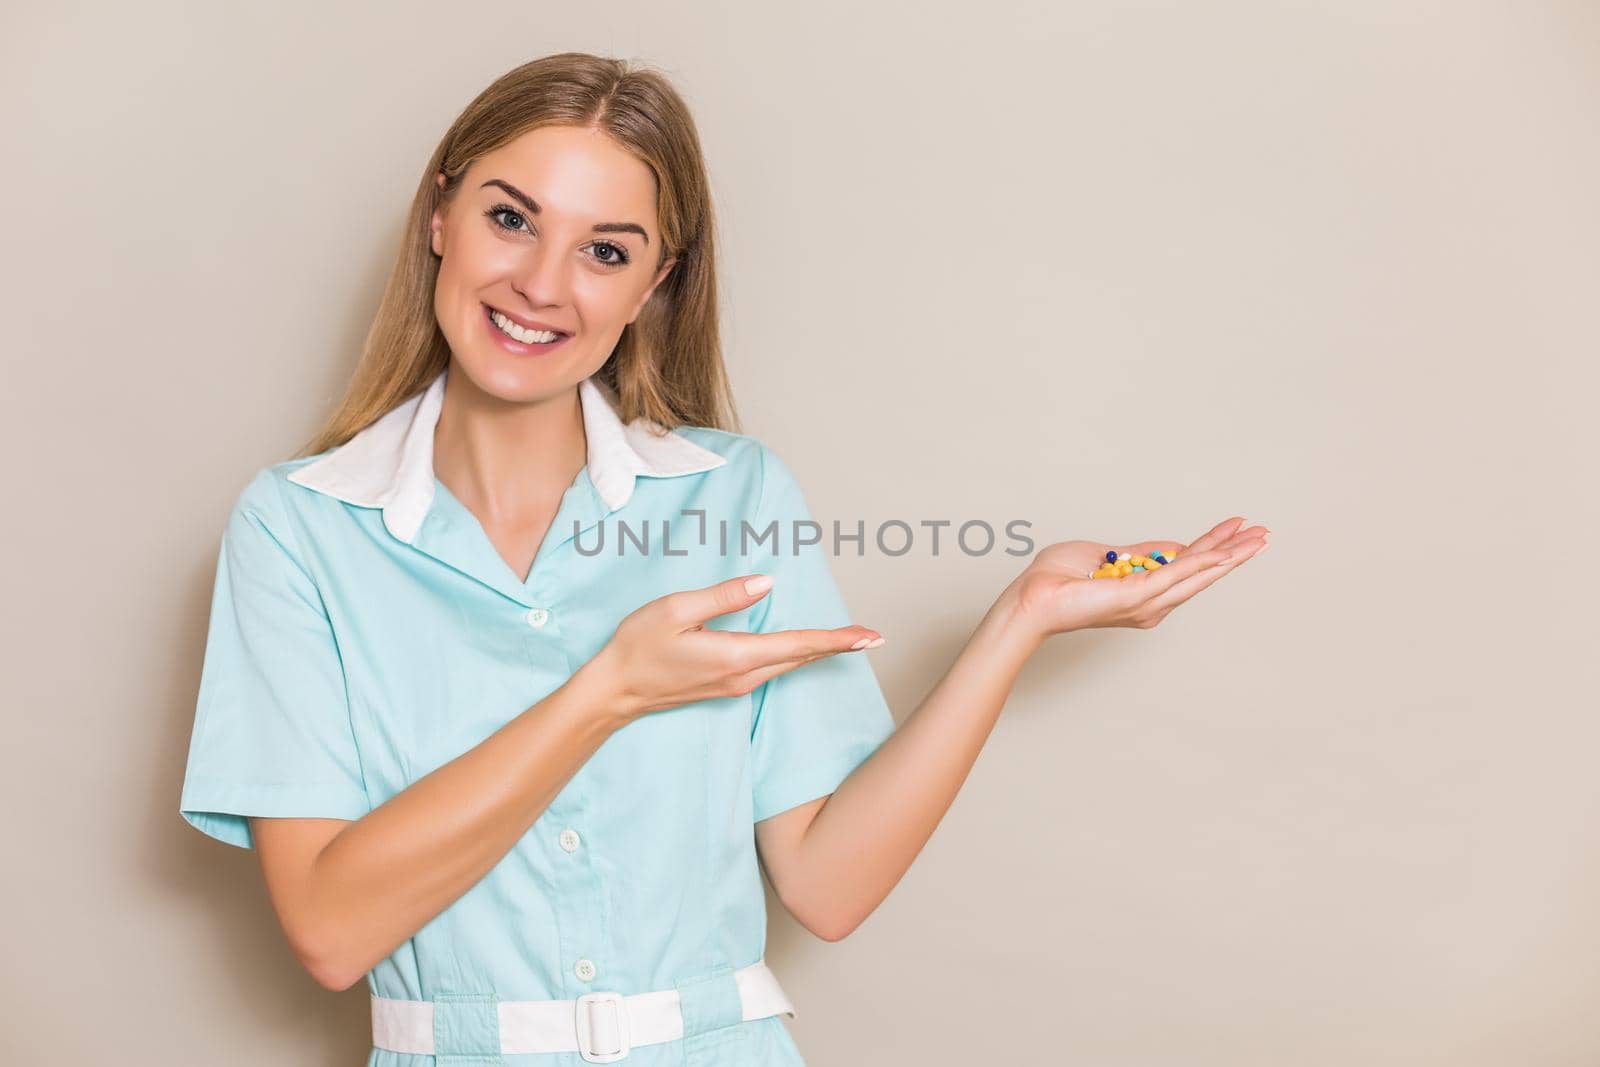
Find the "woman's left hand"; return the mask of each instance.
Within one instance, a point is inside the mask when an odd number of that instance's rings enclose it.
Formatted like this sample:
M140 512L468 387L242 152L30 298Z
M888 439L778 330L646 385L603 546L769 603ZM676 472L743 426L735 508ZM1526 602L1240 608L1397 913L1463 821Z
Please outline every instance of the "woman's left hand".
M1126 545L1112 545L1080 540L1055 543L1039 551L1026 569L1013 582L1019 616L1041 638L1066 631L1105 627L1152 628L1178 606L1265 548L1268 529L1259 525L1240 530L1242 517L1227 519L1189 545L1173 541L1155 540ZM1091 578L1090 574L1112 550L1137 556L1160 550L1177 552L1173 563L1123 577Z

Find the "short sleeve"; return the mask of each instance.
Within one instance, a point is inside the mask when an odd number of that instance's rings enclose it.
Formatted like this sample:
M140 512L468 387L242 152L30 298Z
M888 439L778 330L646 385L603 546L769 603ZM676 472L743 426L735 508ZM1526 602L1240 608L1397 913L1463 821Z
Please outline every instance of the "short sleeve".
M277 477L270 468L259 472L237 500L225 526L218 558L196 709L179 812L191 825L224 843L253 848L247 816L359 818L370 810L351 724L339 650L318 589L298 557Z
M830 794L895 731L895 723L867 654L855 651L832 655L774 676L753 690L752 761L753 821L757 822L795 806ZM749 571L772 574L774 581L767 594L750 609L750 627L754 632L837 627L853 623L827 561L832 531L801 525L797 539L795 524L815 521L791 472L777 455L762 445L763 483L749 547ZM776 520L778 536L757 547L754 539ZM798 542L820 537L816 544L803 545Z

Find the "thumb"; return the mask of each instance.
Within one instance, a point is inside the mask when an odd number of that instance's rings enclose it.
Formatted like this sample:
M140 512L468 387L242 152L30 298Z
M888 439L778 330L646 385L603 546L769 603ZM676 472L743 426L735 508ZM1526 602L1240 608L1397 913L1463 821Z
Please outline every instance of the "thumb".
M765 595L774 582L768 574L752 574L723 581L701 589L684 591L675 595L683 600L680 610L695 624L748 607Z

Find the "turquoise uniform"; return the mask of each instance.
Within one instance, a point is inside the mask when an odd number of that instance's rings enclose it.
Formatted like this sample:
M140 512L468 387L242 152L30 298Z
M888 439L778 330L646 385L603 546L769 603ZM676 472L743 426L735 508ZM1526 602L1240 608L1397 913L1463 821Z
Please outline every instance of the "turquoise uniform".
M449 370L340 447L261 469L237 497L221 540L205 655L179 810L188 823L225 843L252 848L247 816L358 818L488 737L562 684L611 638L620 619L651 599L753 572L773 574L774 587L750 608L711 619L708 628L757 631L838 627L853 622L839 593L814 526L795 477L773 451L750 436L690 425L657 437L643 420L622 424L612 391L594 378L578 386L588 452L525 579L499 556L477 519L433 474L433 438ZM648 714L621 728L582 766L512 849L483 878L366 975L373 996L444 1003L571 999L587 993L682 990L686 1037L634 1048L622 1061L630 1067L755 1067L803 1062L779 1014L740 1022L732 972L763 960L767 919L752 824L830 793L893 732L894 723L866 654L847 651L778 675L746 696L711 699ZM422 1067L454 1061L458 1048L423 1054L372 1048L368 1067ZM489 1056L512 1067L579 1067L577 1051Z

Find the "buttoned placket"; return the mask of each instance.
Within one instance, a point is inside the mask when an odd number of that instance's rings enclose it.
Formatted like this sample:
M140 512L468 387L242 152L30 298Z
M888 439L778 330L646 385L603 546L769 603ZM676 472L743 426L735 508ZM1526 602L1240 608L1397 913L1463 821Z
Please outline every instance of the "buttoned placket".
M331 454L290 474L288 479L362 508L382 508L382 524L394 538L500 595L490 606L493 619L474 618L473 623L514 627L536 677L566 680L592 650L579 648L566 635L586 632L563 616L586 602L576 576L593 571L576 553L575 542L614 511L626 508L639 476L669 478L712 470L728 460L648 421L621 423L612 388L589 378L578 385L589 459L566 491L525 580L500 556L477 518L438 479L432 467L433 436L449 376L442 370L425 390L390 411ZM550 901L558 930L560 988L551 989L552 998L573 999L585 993L614 991L608 982L608 966L616 961L607 908L610 896L591 858L592 849L609 847L603 835L591 833L595 774L591 761L578 769L541 816L526 845L537 850L551 883Z
M536 675L567 679L579 665L568 652L559 603L570 602L577 591L561 587L560 573L583 569L563 565L575 551L574 539L584 537L611 512L584 468L567 489L524 582L519 578L494 547L478 519L435 478L435 496L413 542L413 547L503 595L505 625L518 628ZM561 959L559 969L564 987L556 997L571 1000L584 993L605 989L605 963L613 958L614 946L604 906L607 894L592 860L593 838L589 833L592 787L586 765L574 774L537 820L533 845L546 860Z

